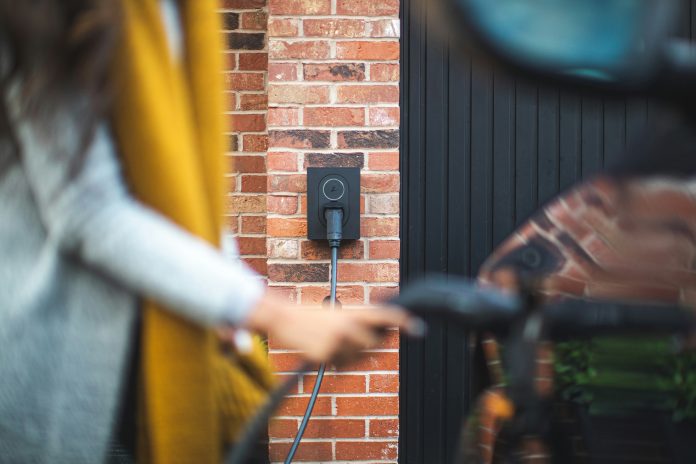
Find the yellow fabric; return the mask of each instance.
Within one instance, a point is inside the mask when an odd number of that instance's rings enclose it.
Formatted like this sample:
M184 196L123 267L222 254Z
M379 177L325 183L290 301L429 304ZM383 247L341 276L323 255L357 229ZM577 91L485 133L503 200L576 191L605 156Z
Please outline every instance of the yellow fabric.
M122 0L123 31L113 70L115 89L112 123L127 179L134 195L192 233L217 245L222 227L224 192L224 116L221 38L216 0L183 0L179 1L185 49L184 56L180 61L171 56L157 0ZM139 412L139 461L151 463L216 463L220 461L223 442L233 439L240 426L265 398L271 377L262 344L258 343L251 357L223 358L214 334L181 318L152 302L144 302L143 312Z

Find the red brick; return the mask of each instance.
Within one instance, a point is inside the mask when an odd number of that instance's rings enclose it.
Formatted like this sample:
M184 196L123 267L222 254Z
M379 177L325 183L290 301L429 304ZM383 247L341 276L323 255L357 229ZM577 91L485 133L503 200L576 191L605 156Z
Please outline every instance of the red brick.
M306 191L306 176L303 174L299 174L281 175L277 174L270 177L269 182L269 191L274 192L291 192L298 193Z
M390 441L386 442L336 442L336 460L378 460L382 461L389 460L395 460L397 457L398 443L395 441Z
M293 81L297 81L298 74L297 73L297 65L293 63L270 63L268 69L268 73L269 81L278 81L282 82Z
M233 162L234 172L247 173L265 173L265 157L261 156L233 156Z
M269 0L269 10L271 15L327 15L331 13L331 0Z
M267 288L268 294L272 295L277 298L284 300L289 303L293 303L297 302L297 292L295 287L277 286L269 286ZM295 389L289 392L289 394L298 393L297 386ZM277 377L288 377L290 376L285 376L277 375Z
M337 288L337 299L344 305L364 304L364 287L359 285L339 285ZM328 286L305 286L300 289L303 304L323 304L326 297L329 296L330 291Z
M307 226L305 218L269 218L267 220L267 230L269 236L278 237L305 237L307 234Z
M340 368L339 372L352 372L373 371L394 370L398 369L399 356L397 352L367 352L357 361Z
M377 350L398 349L400 344L399 333L398 329L391 329L386 331L384 335L378 343L373 349Z
M303 121L305 126L361 126L365 124L364 109L352 107L308 107L304 109L304 117Z
M302 263L298 264L272 264L268 266L268 275L271 280L277 282L293 282L297 283L310 282L325 282L329 276L329 268L328 264L320 263Z
M275 214L291 215L297 213L298 207L298 200L297 196L269 196L267 199L267 204L268 212Z
M265 257L263 258L243 258L243 262L244 262L253 270L257 273L263 276L267 275L267 261Z
M385 194L383 195L370 195L369 206L369 214L399 214L399 194Z
M303 397L290 397L285 400L278 409L277 416L303 415L306 409L309 400L309 396ZM313 416L327 416L331 415L331 400L327 397L319 397L313 410Z
M368 217L362 218L361 225L361 236L366 237L397 237L399 233L399 222L398 218L389 218L381 217L377 218Z
M323 63L319 64L304 64L303 72L305 81L329 81L333 82L340 81L363 81L365 78L365 65L361 63Z
M247 71L264 71L268 69L268 57L267 53L239 53L239 69Z
M243 175L241 182L241 188L242 192L247 193L265 193L267 190L267 177L264 175Z
M301 258L304 260L326 260L330 259L330 250L326 242L310 241L303 241L301 244ZM339 251L339 259L362 259L364 256L364 242L357 240L353 241L348 241L344 242Z
M288 152L269 152L267 155L267 165L269 171L298 171L298 159L296 153Z
M328 442L312 442L302 441L298 447L294 460L298 462L306 461L321 462L329 462L333 460L332 443ZM283 462L285 459L291 447L291 443L278 443L274 442L269 444L269 459L273 462Z
M381 286L377 287L369 287L369 302L372 304L384 302L388 300L397 295L399 291L399 287L386 287Z
M305 361L304 357L298 353L270 352L268 355L269 362L274 372L285 372L294 373Z
M361 191L365 193L385 193L398 192L400 188L400 178L398 174L373 174L367 173L362 175L361 180Z
M360 438L365 436L365 420L359 419L333 419L316 419L310 420L305 431L304 437L309 438ZM269 436L275 438L294 438L300 425L297 419L273 419L269 425Z
M340 59L375 60L396 60L399 58L400 46L398 41L349 41L347 42L338 42L336 48L336 57Z
M368 161L367 165L370 170L380 170L378 171L387 170L399 170L399 152L386 152L384 153L370 153L368 157Z
M329 87L318 85L314 86L308 85L269 85L269 101L273 103L315 104L329 103Z
M275 107L273 108L269 108L268 113L268 126L295 126L299 125L299 108Z
M227 198L227 208L230 212L237 213L264 213L266 208L265 196L251 195L235 195Z
M396 263L378 263L380 264L366 262L360 263L353 263L339 262L338 271L338 278L339 282L360 282L364 281L371 282L397 282L399 279L399 265Z
M235 70L237 66L237 53L231 52L228 52L224 53L224 70L229 71Z
M295 380L291 388L288 393L290 395L294 395L298 394L298 387L299 387L296 375L286 374L278 374L274 373L273 375L276 380L278 384L283 383L290 380L291 378ZM288 419L290 422L294 420Z
M261 132L266 129L265 114L235 114L232 118L232 129L236 132Z
M263 73L250 73L235 72L231 73L226 73L225 76L228 90L234 90L238 91L243 90L264 90L265 86L265 79Z
M377 82L398 82L400 77L400 69L398 64L372 64L370 70L370 80Z
M369 392L374 393L399 393L399 376L398 372L393 374L370 374Z
M228 9L233 9L237 10L244 9L255 9L262 8L266 6L266 0L222 0L221 8Z
M268 31L269 37L293 37L298 35L299 28L298 27L298 20L294 19L290 19L270 18L268 25Z
M242 29L253 30L266 30L268 17L266 13L262 10L258 10L253 12L245 12L241 14L241 23Z
M337 0L337 6L336 13L339 15L376 16L398 16L399 12L399 0L381 0L377 1L373 0Z
M399 90L398 86L392 85L343 85L338 87L337 92L337 103L364 103L368 104L389 103L399 103Z
M238 241L239 250L240 254L245 255L266 255L266 239L262 237L238 237L237 241Z
M369 243L369 255L370 259L398 259L400 256L400 242L397 240L371 240Z
M273 130L269 132L270 143L275 147L306 149L320 149L329 148L330 144L330 132L326 130L290 129L286 130Z
M380 38L398 38L400 35L400 21L397 19L384 19L380 20L370 21L368 28L371 37Z
M394 416L398 414L398 396L377 397L336 397L337 412L339 416L358 416L362 415L373 416Z
M267 151L268 147L268 135L264 134L245 134L243 137L243 152L263 152Z
M289 42L281 40L272 40L269 45L269 55L271 59L325 59L329 58L330 48L327 41L306 40Z
M369 109L369 125L378 127L389 126L399 126L400 116L400 111L398 107L373 107Z
M385 437L398 437L399 431L399 419L372 419L369 423L369 433L370 437L374 437L378 438Z
M320 388L320 393L365 393L368 389L365 375L340 375L325 375ZM311 393L315 385L317 375L305 375L303 383L303 393Z
M264 93L254 93L252 94L243 94L239 95L240 101L240 110L245 111L251 111L266 110L268 106L268 96Z
M366 33L366 22L362 19L305 19L303 22L303 31L305 36L312 37L332 37L345 38L364 37Z
M242 216L241 219L241 233L246 234L266 234L266 216Z

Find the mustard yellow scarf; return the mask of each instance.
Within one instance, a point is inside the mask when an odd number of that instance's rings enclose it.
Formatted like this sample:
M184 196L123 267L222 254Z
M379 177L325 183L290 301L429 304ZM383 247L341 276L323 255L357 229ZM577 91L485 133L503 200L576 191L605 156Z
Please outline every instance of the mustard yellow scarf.
M112 121L126 176L135 196L192 233L216 245L222 228L224 191L224 118L221 34L216 0L179 0L185 51L181 61L171 56L157 0L122 0L123 28L121 43L114 62L113 76L116 89ZM219 463L224 441L232 440L242 424L263 400L271 382L263 348L259 344L251 357L222 358L215 335L190 323L152 302L146 302L143 307L140 394L139 401L139 462L158 463Z

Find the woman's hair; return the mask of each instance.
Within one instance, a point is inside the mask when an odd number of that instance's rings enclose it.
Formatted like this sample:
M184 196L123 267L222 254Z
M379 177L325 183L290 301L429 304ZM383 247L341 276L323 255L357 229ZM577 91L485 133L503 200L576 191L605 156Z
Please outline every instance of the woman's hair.
M22 110L31 116L51 109L51 104L75 91L87 97L89 106L97 115L104 112L108 106L110 85L109 73L113 55L120 31L120 0L0 0L0 139L7 136L14 142L13 132L6 101L7 86L16 80L21 82L21 95ZM83 152L91 139L95 128L88 124L83 135ZM96 118L92 118L91 125L96 126Z

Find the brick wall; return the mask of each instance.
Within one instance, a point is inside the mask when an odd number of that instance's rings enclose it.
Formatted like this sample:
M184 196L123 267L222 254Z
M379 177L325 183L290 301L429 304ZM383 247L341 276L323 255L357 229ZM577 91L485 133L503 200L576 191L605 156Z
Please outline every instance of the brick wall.
M362 170L362 240L345 244L340 255L338 295L346 310L361 304L377 302L395 293L398 283L399 231L399 151L399 1L393 0L222 0L229 48L228 86L232 116L234 172L230 172L230 223L238 232L242 256L268 277L269 289L295 302L318 303L328 294L329 247L306 240L306 166L361 166ZM336 370L329 369L297 460L319 462L340 461L396 462L398 426L398 332L391 331L383 344L355 365ZM309 399L315 376L306 375L269 425L271 461L283 461ZM271 337L269 357L281 378L298 366L299 355L279 347Z

